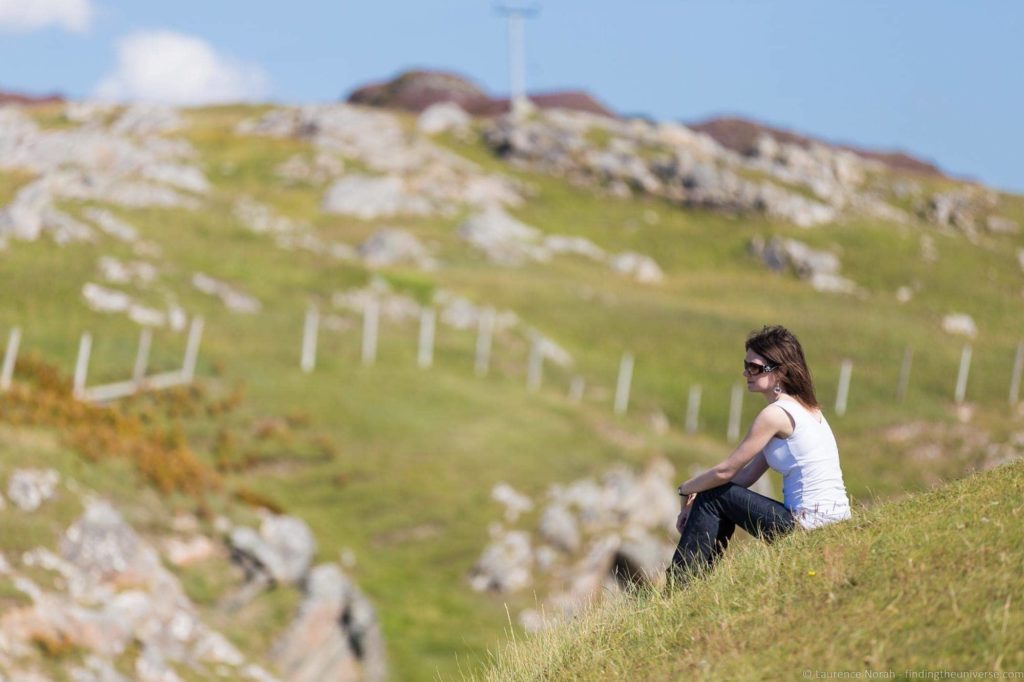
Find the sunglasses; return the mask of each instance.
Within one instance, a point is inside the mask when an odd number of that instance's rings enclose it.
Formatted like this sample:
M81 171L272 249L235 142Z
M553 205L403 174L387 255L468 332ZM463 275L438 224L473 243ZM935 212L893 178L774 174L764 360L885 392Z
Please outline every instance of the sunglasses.
M752 377L758 376L769 373L778 368L778 365L764 365L757 363L753 363L744 361L744 373Z

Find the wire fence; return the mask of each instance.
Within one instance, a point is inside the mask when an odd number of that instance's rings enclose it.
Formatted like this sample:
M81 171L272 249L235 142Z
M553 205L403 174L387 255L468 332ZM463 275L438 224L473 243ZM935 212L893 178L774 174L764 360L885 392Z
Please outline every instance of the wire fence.
M189 384L194 380L204 326L202 317L194 317L189 326L184 354L180 367L171 371L149 374L147 370L152 342L152 331L146 327L141 330L130 375L124 380L91 386L87 385L93 336L85 331L80 337L72 381L73 396L83 401L108 402L140 393ZM472 354L473 373L482 380L491 374L493 361L498 351L494 309L487 308L478 315ZM321 315L314 305L305 312L298 341L298 371L309 375L317 371L317 356L321 333ZM367 368L377 364L381 332L381 312L378 303L370 302L362 311L359 362ZM415 363L422 371L435 367L437 311L427 306L421 311L416 338ZM625 351L620 358L610 402L611 412L618 417L628 414L637 359L632 352ZM539 392L544 382L546 353L544 337L531 329L526 335L528 346L525 371L525 389L530 392ZM839 365L834 401L828 404L839 418L847 414L851 390L856 376L853 359L843 358ZM10 389L22 340L22 328L16 327L10 330L0 369L0 393ZM725 435L730 443L739 440L745 391L742 383L731 384ZM969 380L974 350L968 342L962 348L951 397L958 406L967 400ZM682 430L692 434L700 431L704 385L693 382L689 387ZM892 395L896 403L904 402L912 382L914 350L908 346L904 350ZM1022 371L1024 367L1024 343L1019 343L1016 350L1009 379L1008 401L1012 407L1018 405ZM581 375L570 373L565 397L572 404L581 404L588 388L597 386Z

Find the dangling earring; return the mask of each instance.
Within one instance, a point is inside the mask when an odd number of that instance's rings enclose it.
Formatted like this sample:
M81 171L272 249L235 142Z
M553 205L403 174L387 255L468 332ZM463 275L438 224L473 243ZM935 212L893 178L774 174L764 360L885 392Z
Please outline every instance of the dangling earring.
M776 396L780 395L782 391L782 390L781 386L777 383L774 388L773 390Z

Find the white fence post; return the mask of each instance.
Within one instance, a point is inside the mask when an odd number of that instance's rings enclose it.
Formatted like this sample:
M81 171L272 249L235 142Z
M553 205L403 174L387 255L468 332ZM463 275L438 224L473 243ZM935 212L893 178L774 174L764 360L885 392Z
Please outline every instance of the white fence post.
M16 327L11 330L5 352L2 369L0 372L0 392L9 390L11 384L19 346L20 342L21 332L20 328Z
M478 377L482 377L486 376L489 370L490 357L493 331L495 322L495 310L492 308L488 308L481 313L478 322L478 333L475 351L475 361L474 365L475 373Z
M425 369L431 367L433 361L434 339L436 324L436 311L432 308L427 307L421 311L417 358L418 367Z
M375 363L377 352L378 331L379 319L379 303L376 301L370 301L364 309L364 319L362 345L362 363L365 365L371 365Z
M184 360L181 374L183 383L189 383L193 381L200 343L204 325L203 317L196 316L192 318L189 330Z
M700 405L702 392L702 387L698 384L690 386L687 408L687 414L685 424L685 429L687 433L694 433L698 431Z
M896 394L896 398L899 403L904 400L909 384L909 380L913 356L913 349L908 346L905 350L899 376Z
M135 363L133 369L132 381L136 387L140 387L144 380L148 362L152 339L152 328L146 327L141 330Z
M742 384L735 384L732 388L730 404L730 410L727 431L727 441L734 442L739 439L740 424L744 391Z
M632 376L634 364L634 358L631 353L625 352L622 357L619 370L614 402L614 412L618 415L624 415L627 411L630 394Z
M841 364L839 382L835 407L835 411L838 416L842 416L846 414L848 394L853 363L848 359L844 359Z
M576 375L571 381L569 391L569 399L572 403L577 404L581 402L585 391L585 378Z
M80 399L84 396L87 377L89 358L91 351L91 336L88 332L84 332L81 337L77 357L73 382L73 395L76 399Z
M301 370L306 373L312 372L315 368L318 339L319 313L317 307L311 305L307 310L304 322L300 364Z
M535 391L539 389L542 381L543 367L542 336L538 333L533 331L528 361L527 378L527 388L531 391Z
M1011 378L1009 393L1009 401L1012 406L1016 406L1018 402L1022 368L1024 368L1024 343L1019 343L1017 347Z
M971 360L972 348L970 344L964 346L962 352L955 393L955 403L960 404L964 402L967 383Z

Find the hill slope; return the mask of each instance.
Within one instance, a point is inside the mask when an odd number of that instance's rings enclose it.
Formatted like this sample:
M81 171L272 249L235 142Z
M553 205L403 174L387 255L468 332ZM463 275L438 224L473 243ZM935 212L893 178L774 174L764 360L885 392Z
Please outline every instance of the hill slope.
M869 671L907 675L907 671L1019 671L1024 669L1023 540L1019 530L1024 514L1024 462L1017 462L896 503L883 504L856 515L854 521L788 537L771 547L751 542L726 557L712 576L674 594L619 598L570 623L504 649L480 678L489 680L648 679L789 679L819 671Z
M841 445L848 489L859 500L920 490L999 460L1021 426L1006 396L1018 342L1024 200L940 179L911 179L871 166L851 175L848 160L768 144L762 156L741 158L680 127L542 111L518 134L500 123L468 120L462 128L428 136L413 117L348 105L216 107L181 111L73 103L0 110L0 240L0 279L11 293L0 305L0 334L20 326L22 354L35 351L69 384L82 331L93 333L88 386L131 377L141 323L153 329L151 372L180 368L186 333L181 317L206 319L194 391L124 400L115 410L158 422L220 477L225 490L307 520L317 538L318 562L348 556L347 568L378 609L396 679L423 679L451 672L501 642L506 615L537 605L532 586L514 594L475 593L466 579L503 515L490 493L501 482L539 501L551 486L664 457L679 475L722 458L744 334L766 323L784 322L803 340L825 407L834 406L840 362L850 358L854 368L847 415L828 415ZM792 239L837 260L853 291L818 291L790 265L776 272L750 251L757 243L786 245ZM481 214L480 197L504 200L504 218L488 223L525 238L494 251L466 224ZM321 311L316 369L306 374L299 365L304 316L311 306ZM611 410L620 360L626 350L636 358L629 405L621 416ZM474 358L479 325L490 307L496 311L490 369L478 377ZM370 299L382 305L376 362L363 362L362 325ZM416 355L423 309L438 313L433 364L423 369ZM778 201L779 213L810 207L830 220L806 228L759 210L765 197ZM539 388L526 386L531 344L540 337L549 341ZM974 354L964 403L953 402L958 363L969 340ZM977 330L973 339L943 330L949 313L969 314ZM690 390L704 389L696 432L683 429ZM915 350L909 385L901 403L894 394L906 349ZM33 382L21 355L14 384ZM561 145L547 155L533 142L546 136ZM567 395L572 378L586 380L578 400ZM830 180L816 189L807 184L824 167ZM169 415L155 417L151 402L167 402ZM882 202L899 211L871 214ZM87 459L92 450L63 444Z

